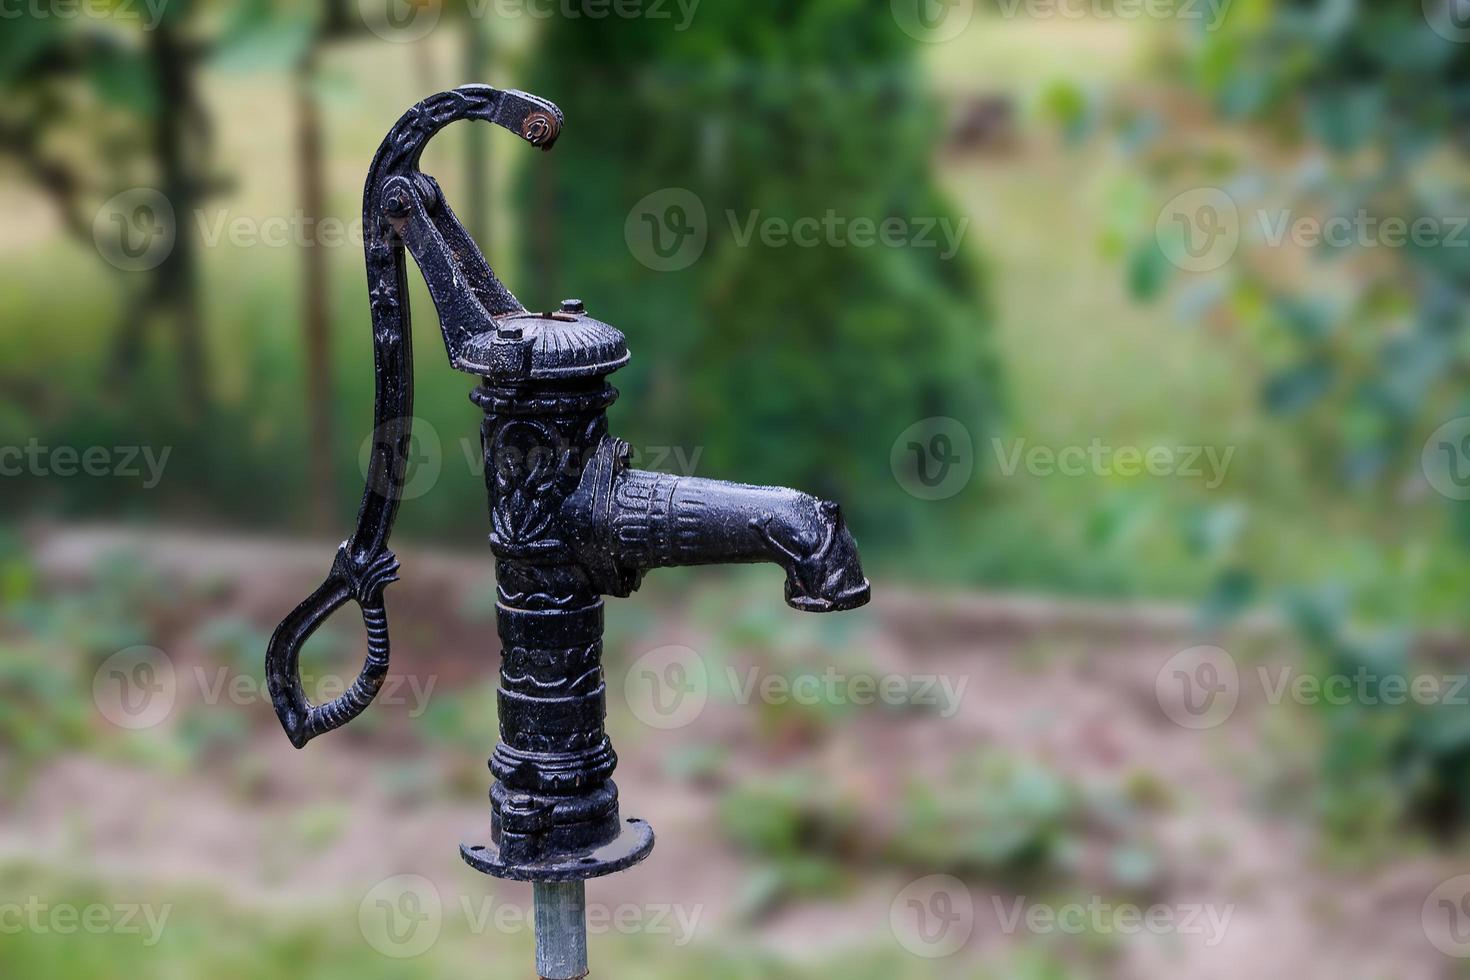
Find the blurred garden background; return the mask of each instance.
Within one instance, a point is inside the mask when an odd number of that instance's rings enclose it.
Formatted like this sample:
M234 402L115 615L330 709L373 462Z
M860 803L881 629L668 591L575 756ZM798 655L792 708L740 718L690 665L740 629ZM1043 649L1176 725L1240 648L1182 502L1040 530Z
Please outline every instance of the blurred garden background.
M539 154L487 126L455 125L434 141L423 161L508 286L533 310L575 295L629 338L612 424L645 468L797 487L842 501L874 589L872 605L842 617L805 617L782 604L775 568L660 573L608 611L607 700L624 811L651 821L660 843L639 868L589 885L594 977L1451 977L1470 975L1470 614L1470 336L1470 11L1461 0L746 0L324 0L0 0L0 975L8 977L517 977L531 974L530 889L482 877L459 862L457 842L485 836L499 656L473 381L450 370L415 269L417 427L397 537L404 579L388 591L396 645L389 689L352 727L294 751L263 694L262 656L272 627L318 582L354 519L371 432L372 356L361 242L361 184L378 141L418 99L469 81L526 89L560 104L567 120L554 152ZM303 669L323 697L355 674L364 638L348 615L313 638Z

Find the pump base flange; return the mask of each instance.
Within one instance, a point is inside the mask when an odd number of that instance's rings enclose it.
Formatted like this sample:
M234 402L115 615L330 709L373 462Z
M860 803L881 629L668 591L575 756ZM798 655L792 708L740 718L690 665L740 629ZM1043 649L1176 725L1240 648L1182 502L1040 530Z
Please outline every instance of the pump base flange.
M651 851L655 842L654 832L648 822L635 818L627 818L621 832L615 840L598 848L567 853L552 861L514 864L503 861L498 847L495 843L461 845L461 855L467 864L483 873L503 879L550 882L583 880L612 874L626 869L642 861Z

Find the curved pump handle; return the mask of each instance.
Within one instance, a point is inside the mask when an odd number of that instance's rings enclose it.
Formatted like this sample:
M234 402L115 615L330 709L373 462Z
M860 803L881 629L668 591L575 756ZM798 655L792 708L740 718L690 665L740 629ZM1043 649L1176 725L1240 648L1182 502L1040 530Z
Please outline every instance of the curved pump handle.
M436 184L417 169L424 146L441 128L461 118L489 121L510 130L533 145L549 150L560 132L563 115L554 103L523 93L472 84L424 99L401 117L377 151L365 185L363 223L374 340L375 378L375 430L365 489L354 534L340 546L326 580L278 625L266 653L267 683L277 715L293 745L300 748L313 737L344 725L363 711L380 690L389 665L389 635L382 590L397 578L399 563L387 544L403 492L412 421L413 385L405 246L413 252L435 300L451 363L458 365L464 344L475 331L487 329L492 317L524 310L520 303L497 279L474 242L444 202ZM345 693L328 703L313 706L303 690L299 667L300 649L319 626L349 599L359 605L368 633L368 654L358 677Z

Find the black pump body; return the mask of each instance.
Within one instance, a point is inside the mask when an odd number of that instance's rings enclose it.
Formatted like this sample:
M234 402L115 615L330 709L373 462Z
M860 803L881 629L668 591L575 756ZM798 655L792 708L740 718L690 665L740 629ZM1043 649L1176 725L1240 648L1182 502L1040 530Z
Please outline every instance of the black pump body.
M617 759L604 728L606 687L602 666L603 596L630 596L651 567L771 561L785 568L785 598L794 608L818 612L853 608L869 600L869 586L837 505L794 491L632 469L627 444L609 434L606 411L619 394L606 379L630 359L624 336L571 299L549 312L528 312L500 281L447 204L435 180L417 170L422 150L436 131L459 119L491 121L546 151L557 141L564 117L555 104L525 93L474 84L436 95L414 106L394 126L373 160L365 188L363 222L375 352L375 437L356 531L339 548L325 582L281 622L269 644L265 667L273 704L291 742L298 747L358 716L380 690L389 667L389 635L383 592L399 571L388 541L403 491L411 425L413 385L405 251L413 255L436 307L450 365L479 379L470 397L479 408L497 585L497 625L502 648L499 700L501 738L492 755L490 839L460 847L469 865L498 877L547 882L587 879L617 871L646 857L655 839L647 822L621 818L613 773ZM299 671L300 648L325 619L350 600L359 606L367 628L368 652L360 674L344 695L314 706L304 694Z

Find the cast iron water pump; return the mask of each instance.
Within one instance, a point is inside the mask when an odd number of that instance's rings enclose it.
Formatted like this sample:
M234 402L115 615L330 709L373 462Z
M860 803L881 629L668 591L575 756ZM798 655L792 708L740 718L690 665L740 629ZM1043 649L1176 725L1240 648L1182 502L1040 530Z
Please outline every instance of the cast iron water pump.
M785 568L785 600L796 609L819 612L854 608L869 600L869 586L837 505L789 489L746 485L631 469L628 444L608 434L606 411L618 394L606 378L630 359L623 335L570 299L551 312L528 312L499 281L433 181L417 169L423 148L436 131L458 119L490 120L547 151L559 136L564 116L553 103L525 93L472 84L425 99L399 119L375 156L365 187L363 221L375 354L375 437L356 531L338 550L327 580L279 624L266 653L267 679L276 712L295 747L352 720L374 699L389 668L389 639L383 592L399 571L388 541L403 489L412 411L411 342L404 249L411 252L429 288L452 367L481 379L470 398L485 413L481 428L497 581L497 620L503 655L498 698L501 738L492 755L490 840L460 847L465 862L488 875L535 882L538 969L549 980L582 977L586 972L582 881L631 867L650 853L655 835L643 820L622 818L612 773L618 760L604 731L605 683L601 663L604 595L628 597L649 568L733 562L774 562ZM303 692L298 663L300 648L325 618L350 600L360 607L369 636L366 661L354 684L335 701L313 706Z

